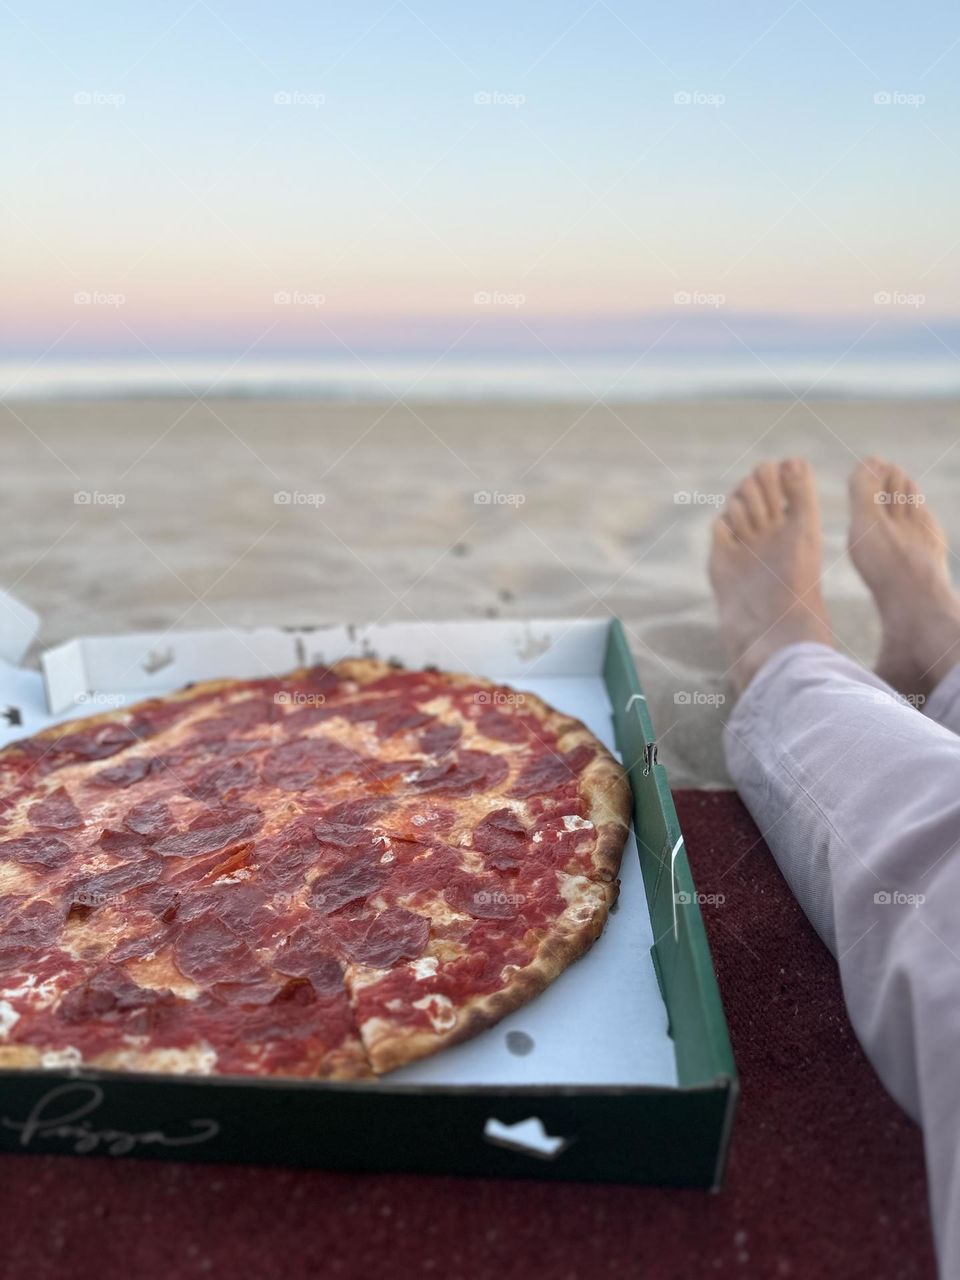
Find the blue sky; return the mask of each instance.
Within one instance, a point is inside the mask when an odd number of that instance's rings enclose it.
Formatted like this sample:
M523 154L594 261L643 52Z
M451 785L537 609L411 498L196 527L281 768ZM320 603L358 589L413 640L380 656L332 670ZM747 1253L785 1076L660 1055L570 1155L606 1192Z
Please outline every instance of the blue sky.
M8 262L9 350L85 351L242 349L252 341L276 350L336 347L338 333L379 346L459 322L519 332L537 316L574 334L613 318L669 313L679 294L722 301L690 304L731 314L895 319L902 324L960 315L960 234L957 230L960 10L945 4L698 4L552 3L453 5L424 0L338 5L225 3L75 4L14 1L0 17L6 195L0 218ZM878 293L911 300L875 306Z

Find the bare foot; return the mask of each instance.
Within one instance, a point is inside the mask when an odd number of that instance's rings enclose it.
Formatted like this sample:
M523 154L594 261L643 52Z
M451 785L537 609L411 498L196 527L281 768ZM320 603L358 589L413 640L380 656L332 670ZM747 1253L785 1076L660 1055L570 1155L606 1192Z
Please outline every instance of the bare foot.
M812 468L803 460L793 459L778 463L763 463L745 478L730 497L723 515L715 521L709 571L720 614L720 628L730 657L733 682L741 691L771 655L789 644L808 640L832 645L832 636L821 593L822 539L818 504Z
M926 696L960 659L960 600L950 581L946 538L914 481L900 467L872 456L856 468L850 478L851 516L849 544L852 560L874 596L882 621L882 642L876 672L901 693Z

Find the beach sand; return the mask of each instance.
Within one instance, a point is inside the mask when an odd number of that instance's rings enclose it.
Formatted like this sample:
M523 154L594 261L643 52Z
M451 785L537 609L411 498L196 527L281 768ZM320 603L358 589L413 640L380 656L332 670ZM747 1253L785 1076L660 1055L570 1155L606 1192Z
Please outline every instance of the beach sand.
M704 570L714 500L759 460L791 453L809 457L820 476L826 526L827 595L841 647L869 663L878 643L870 601L845 556L845 477L858 458L871 451L894 457L918 476L960 550L958 408L957 402L714 402L614 405L346 405L286 401L157 399L95 402L23 402L2 408L4 530L3 586L42 614L41 646L76 635L126 629L349 621L620 616L628 630L673 786L727 786L720 734L732 705Z

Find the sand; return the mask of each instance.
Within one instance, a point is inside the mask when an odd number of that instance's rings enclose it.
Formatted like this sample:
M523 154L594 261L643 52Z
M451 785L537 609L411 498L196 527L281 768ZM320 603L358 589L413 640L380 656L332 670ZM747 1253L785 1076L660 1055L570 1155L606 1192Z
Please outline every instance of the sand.
M732 705L704 570L713 499L760 459L794 453L810 457L820 476L826 523L827 594L841 646L869 663L878 643L870 601L845 556L845 478L858 457L872 451L894 457L919 477L960 549L958 403L949 401L793 403L772 401L605 405L342 405L285 401L24 402L0 409L3 442L4 586L42 614L41 646L76 635L125 629L380 620L619 615L628 631L674 786L727 786L720 732Z

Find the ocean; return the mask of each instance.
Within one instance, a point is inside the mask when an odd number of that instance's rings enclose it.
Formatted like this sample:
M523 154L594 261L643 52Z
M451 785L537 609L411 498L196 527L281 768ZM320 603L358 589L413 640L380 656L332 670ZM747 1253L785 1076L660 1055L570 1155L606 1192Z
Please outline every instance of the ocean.
M630 354L521 358L384 357L316 358L159 357L150 359L24 359L0 361L0 398L7 400L190 397L274 398L353 402L595 401L624 402L717 398L879 398L950 397L960 395L960 360L949 357L878 355L863 359L812 356L806 353L766 353L762 356L745 355L651 358Z

